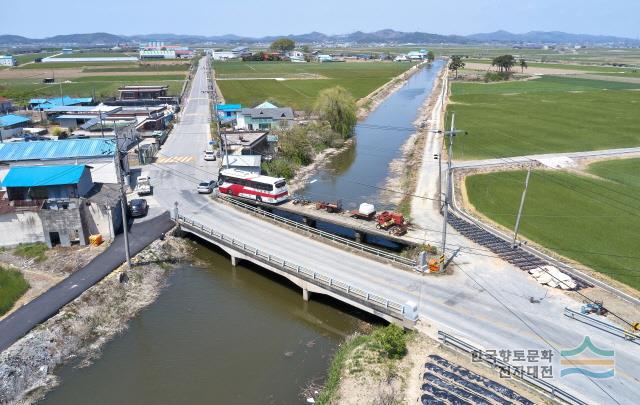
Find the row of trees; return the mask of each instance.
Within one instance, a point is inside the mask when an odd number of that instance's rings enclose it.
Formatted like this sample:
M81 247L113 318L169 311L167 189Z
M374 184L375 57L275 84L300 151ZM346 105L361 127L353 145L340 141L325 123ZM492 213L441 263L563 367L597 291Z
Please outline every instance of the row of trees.
M528 67L528 65L525 59L521 57L517 62L513 55L506 54L508 55L502 55L497 57L492 60L492 66L498 67L500 72L506 73L510 73L512 68L518 63L520 67L522 72Z
M495 57L492 61L492 66L498 67L500 73L506 74L510 74L512 69L516 64L516 58L512 55L500 55L502 56ZM458 70L465 67L465 62L462 61L462 57L458 55L453 55L450 60L449 67L448 65L449 70L455 72L455 78L459 77L458 76ZM520 58L517 62L520 66L522 73L529 66L524 58Z

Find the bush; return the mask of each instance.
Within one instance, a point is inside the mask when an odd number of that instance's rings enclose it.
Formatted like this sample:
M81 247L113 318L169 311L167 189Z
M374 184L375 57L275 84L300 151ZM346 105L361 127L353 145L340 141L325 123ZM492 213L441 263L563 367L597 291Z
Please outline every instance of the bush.
M14 249L14 254L26 258L31 258L38 262L44 261L46 258L45 253L48 249L47 245L41 242L29 244L21 244Z
M285 159L296 165L307 165L312 162L314 155L313 148L308 133L308 128L300 126L295 127L283 132L279 136L278 146L279 154Z
M484 80L485 82L489 82L504 81L508 80L512 77L510 72L487 72L485 75Z
M276 158L270 162L266 162L263 164L263 168L267 174L267 175L275 177L282 177L286 179L290 179L294 177L296 170L299 166L283 158Z
M16 270L6 269L0 267L0 315L2 315L12 308L13 304L29 289L29 285L20 272Z
M406 343L406 338L407 336L404 329L394 324L391 324L386 327L376 330L373 335L374 342L379 348L383 354L392 359L399 359L405 356L407 352Z

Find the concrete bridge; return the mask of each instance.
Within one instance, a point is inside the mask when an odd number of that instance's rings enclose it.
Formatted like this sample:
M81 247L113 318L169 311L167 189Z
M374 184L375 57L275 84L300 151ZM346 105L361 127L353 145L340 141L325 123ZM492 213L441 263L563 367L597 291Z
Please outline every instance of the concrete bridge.
M394 323L410 328L414 326L418 318L417 304L411 301L400 303L386 297L374 294L358 287L284 259L263 249L259 249L233 237L217 231L194 220L179 214L175 208L172 218L183 232L190 233L219 247L230 255L232 265L237 266L239 259L254 263L287 279L302 289L303 300L308 301L313 293L323 294Z

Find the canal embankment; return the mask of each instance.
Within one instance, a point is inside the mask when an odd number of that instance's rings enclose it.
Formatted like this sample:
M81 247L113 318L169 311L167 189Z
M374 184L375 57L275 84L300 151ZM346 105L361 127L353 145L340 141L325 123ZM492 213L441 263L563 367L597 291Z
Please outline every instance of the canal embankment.
M163 287L172 264L187 258L190 251L186 242L168 234L163 240L157 240L139 253L133 259L134 268L126 270L126 265L121 266L70 303L61 308L58 313L41 324L0 354L0 404L13 403L34 403L41 399L47 392L60 382L55 373L57 368L71 361L75 361L83 368L99 357L102 346L127 328L128 322L143 309L155 301Z

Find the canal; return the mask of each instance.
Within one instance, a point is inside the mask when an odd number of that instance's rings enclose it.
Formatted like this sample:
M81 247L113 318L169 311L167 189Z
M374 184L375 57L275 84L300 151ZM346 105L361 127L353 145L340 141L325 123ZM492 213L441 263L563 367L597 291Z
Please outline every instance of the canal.
M303 302L300 290L287 281L256 267L241 265L233 269L226 255L213 246L195 243L194 265L181 264L168 276L168 285L156 301L131 321L127 330L104 346L101 357L88 367L78 369L76 364L69 364L57 371L62 384L47 394L42 403L49 405L98 404L179 403L288 404L304 402L298 394L311 382L322 383L333 353L346 336L369 327L375 320L368 315L322 296L314 296L310 302ZM357 129L357 141L352 148L337 156L315 176L302 192L308 199L343 200L345 207L355 207L361 202L378 200L379 188L387 178L389 163L400 155L401 147L411 134L418 110L430 93L444 62L438 60L411 77L405 85L380 105Z
M362 202L379 202L380 189L389 175L389 163L401 155L401 148L414 131L412 130L420 108L432 91L440 72L444 65L444 61L437 60L413 75L404 86L389 97L362 122L356 128L356 141L352 147L335 157L314 176L304 188L300 190L299 194L310 200L319 200L332 201L341 199L345 208L355 208ZM393 206L378 204L377 209L393 209Z

